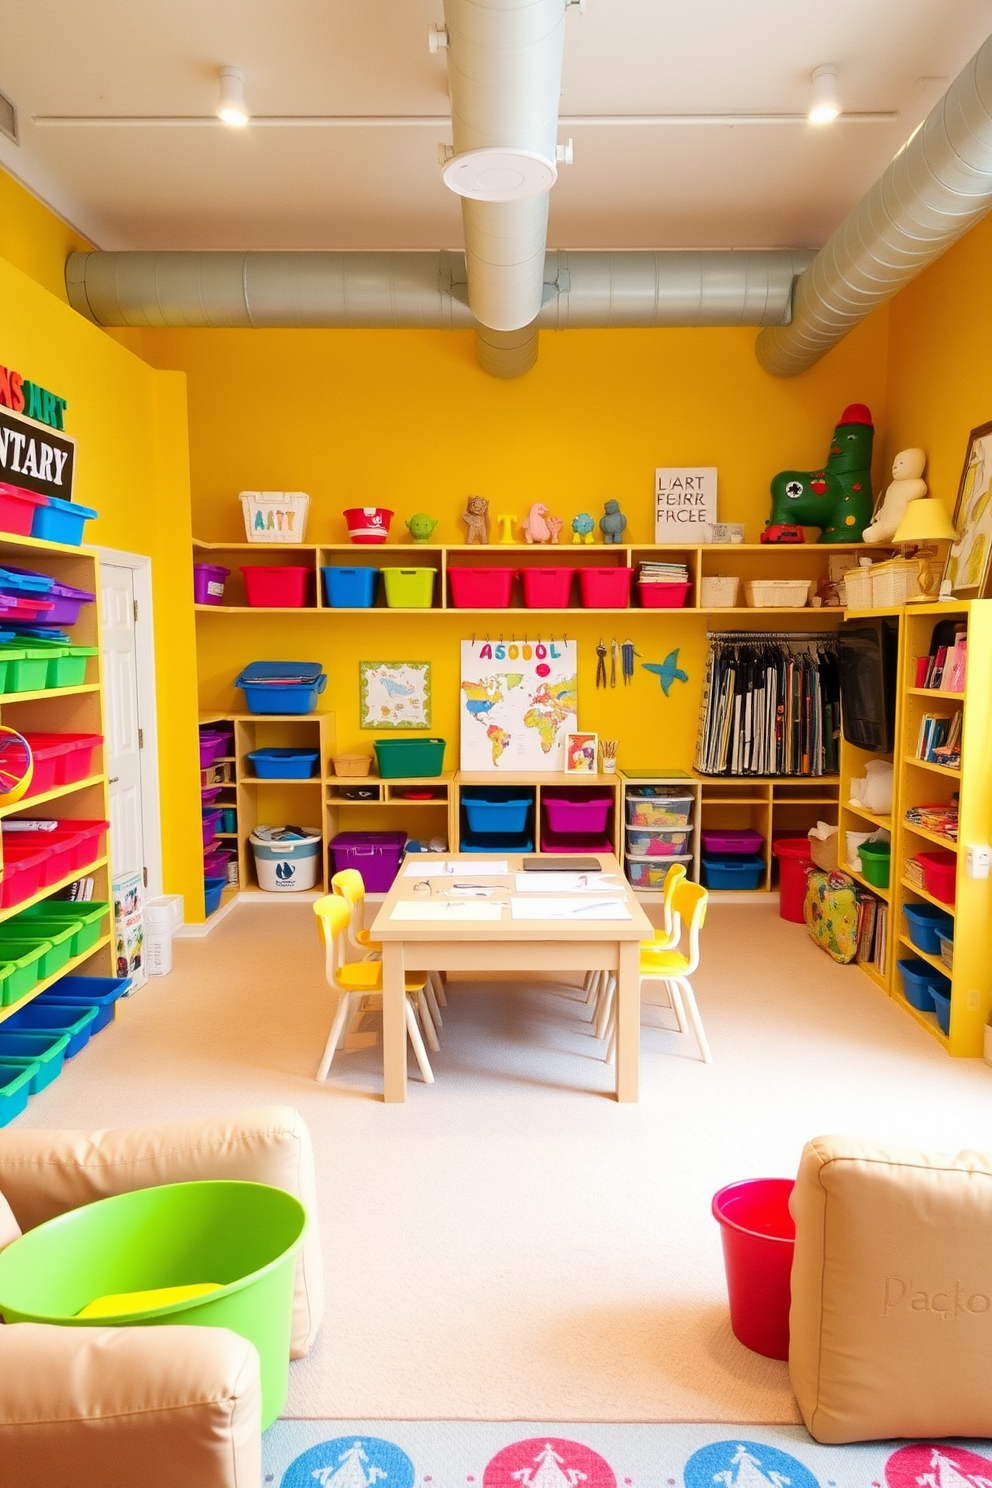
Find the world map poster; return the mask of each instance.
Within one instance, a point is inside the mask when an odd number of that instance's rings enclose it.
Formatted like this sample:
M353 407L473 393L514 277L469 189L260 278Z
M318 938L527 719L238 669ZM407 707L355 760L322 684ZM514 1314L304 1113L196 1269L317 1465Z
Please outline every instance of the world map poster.
M461 645L460 728L460 766L463 771L551 773L564 771L564 735L577 727L577 642L563 641L517 642L463 641Z

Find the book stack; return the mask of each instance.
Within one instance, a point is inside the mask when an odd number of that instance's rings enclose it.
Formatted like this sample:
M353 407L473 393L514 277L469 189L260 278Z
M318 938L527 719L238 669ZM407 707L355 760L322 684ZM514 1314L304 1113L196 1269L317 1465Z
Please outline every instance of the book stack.
M640 571L639 578L641 583L685 584L689 582L689 574L688 567L685 563L644 561L640 565Z
M932 646L929 656L916 658L916 687L925 689L959 693L964 691L967 645L966 625L958 622L947 640ZM935 641L939 640L937 633L938 627L935 631Z
M920 826L955 843L958 836L958 801L925 804L907 808L904 818L908 824Z
M880 975L884 975L886 950L888 906L872 894L858 892L858 914L856 959L858 963L872 965Z
M921 720L916 757L921 761L938 764L950 768L959 768L961 756L961 710L957 708L953 714L925 713Z

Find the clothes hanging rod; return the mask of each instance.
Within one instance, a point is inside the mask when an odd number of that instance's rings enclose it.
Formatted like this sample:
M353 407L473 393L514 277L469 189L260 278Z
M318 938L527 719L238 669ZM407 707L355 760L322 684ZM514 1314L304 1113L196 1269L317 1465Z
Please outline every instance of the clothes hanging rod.
M743 631L707 631L707 640L722 640L745 641L757 644L766 641L779 641L818 642L826 639L835 641L837 637L833 631L819 632L799 632L795 633Z

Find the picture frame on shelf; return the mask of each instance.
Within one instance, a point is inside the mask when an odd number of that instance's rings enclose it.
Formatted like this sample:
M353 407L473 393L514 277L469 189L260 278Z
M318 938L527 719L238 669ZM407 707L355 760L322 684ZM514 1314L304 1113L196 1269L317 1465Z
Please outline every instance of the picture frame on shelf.
M693 544L710 540L708 533L717 520L717 467L658 467L655 472L655 543L660 545Z
M992 554L992 420L970 431L952 522L957 535L946 556L941 585L941 597L981 598L988 582Z
M419 730L431 728L431 663L416 661L359 661L359 726L363 729L390 730Z
M578 775L583 774L595 775L597 770L598 738L596 733L570 732L565 734L565 772Z

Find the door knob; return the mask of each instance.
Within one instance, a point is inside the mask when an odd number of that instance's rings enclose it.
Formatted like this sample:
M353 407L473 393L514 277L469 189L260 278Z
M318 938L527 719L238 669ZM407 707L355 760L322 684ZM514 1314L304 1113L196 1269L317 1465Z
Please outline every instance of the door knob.
M108 785L119 782L120 777L117 776L108 778Z

